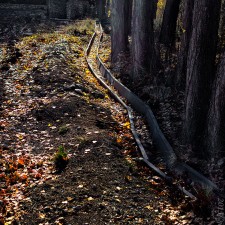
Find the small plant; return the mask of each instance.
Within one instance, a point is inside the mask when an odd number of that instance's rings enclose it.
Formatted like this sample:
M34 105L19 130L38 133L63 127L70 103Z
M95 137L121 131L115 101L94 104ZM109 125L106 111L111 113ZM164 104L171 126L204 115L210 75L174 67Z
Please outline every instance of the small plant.
M53 161L54 159L54 162L56 170L61 171L65 168L68 163L68 159L69 160L66 151L65 153L65 149L64 146L59 146L58 150L55 154L54 157Z

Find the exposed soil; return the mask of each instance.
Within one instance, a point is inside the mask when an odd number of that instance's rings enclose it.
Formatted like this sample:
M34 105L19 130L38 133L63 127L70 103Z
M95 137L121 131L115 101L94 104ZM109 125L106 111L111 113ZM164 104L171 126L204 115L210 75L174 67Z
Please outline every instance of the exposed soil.
M42 24L41 34L34 33L26 37L17 36L15 42L3 42L1 53L1 77L3 81L3 95L1 107L0 130L1 137L0 160L0 224L100 224L209 224L195 215L203 215L199 202L194 202L180 194L174 187L169 186L160 178L146 168L138 159L139 155L136 145L130 132L128 119L125 110L109 96L106 90L101 87L88 69L84 57L84 51L93 30L93 21L88 20L70 24L50 23ZM66 155L61 162L62 166L58 168L55 158L59 148L63 148ZM25 22L27 28L37 27L40 21ZM14 26L18 25L14 20Z

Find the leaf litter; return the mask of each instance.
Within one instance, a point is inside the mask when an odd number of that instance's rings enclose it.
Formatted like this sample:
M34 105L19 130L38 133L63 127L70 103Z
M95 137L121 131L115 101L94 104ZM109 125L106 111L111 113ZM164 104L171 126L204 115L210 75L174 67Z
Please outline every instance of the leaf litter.
M77 29L86 23L94 25L92 20L86 20L77 25L76 22L71 24L57 24L55 31L45 29L42 33L35 33L26 37L22 37L13 45L4 44L4 48L1 52L2 77L4 85L0 123L1 142L0 155L0 224L163 224L192 224L194 217L189 205L180 203L186 202L185 198L170 196L171 191L161 179L156 176L137 160L139 155L130 130L130 126L125 110L110 98L107 91L99 85L88 69L84 57L84 51L92 31L88 31L86 35L73 36L73 29ZM68 162L60 172L55 169L54 156L61 145L65 151ZM14 57L12 61L12 53Z

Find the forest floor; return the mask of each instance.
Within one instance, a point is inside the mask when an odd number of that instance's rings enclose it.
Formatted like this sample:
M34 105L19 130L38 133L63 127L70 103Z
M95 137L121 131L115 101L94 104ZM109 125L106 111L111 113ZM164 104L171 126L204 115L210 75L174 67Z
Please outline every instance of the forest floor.
M160 49L156 56L160 58L160 65L158 65L156 76L145 76L140 80L133 82L131 78L132 70L132 63L131 55L127 52L119 55L119 61L113 65L111 62L111 37L107 32L110 28L106 26L99 52L100 57L107 67L113 74L113 75L125 85L148 105L150 106L164 135L173 148L173 149L180 161L184 162L202 174L216 184L222 191L224 188L223 170L224 164L224 158L217 160L213 157L210 161L192 151L191 146L186 144L183 126L185 115L185 90L181 88L177 88L175 84L176 78L176 69L178 61L178 56L174 53L174 49L169 51L164 45L156 46ZM154 143L150 143L152 148L154 148ZM179 42L175 44L179 47Z
M200 203L189 199L175 191L174 187L168 186L163 180L148 169L138 160L139 154L130 131L130 127L126 113L120 105L110 98L106 90L101 87L88 69L84 56L84 52L94 28L94 22L90 20L80 21L72 23L60 22L21 21L0 24L1 31L0 74L1 88L0 137L0 224L94 224L206 224L210 224L209 219L197 217L202 214Z

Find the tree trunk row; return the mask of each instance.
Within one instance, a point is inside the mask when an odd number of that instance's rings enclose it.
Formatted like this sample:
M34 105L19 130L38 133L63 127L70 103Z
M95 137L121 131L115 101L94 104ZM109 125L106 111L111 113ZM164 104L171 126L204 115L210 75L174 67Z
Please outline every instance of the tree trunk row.
M191 143L195 151L202 155L208 155L201 147L203 142L203 135L205 132L207 121L207 114L209 107L212 85L215 78L215 61L217 45L219 23L219 19L221 2L220 0L215 1L213 0L194 1L194 7L192 25L193 27L189 47L187 60L186 87L186 101L185 124L185 130L187 143Z
M154 9L152 1L140 0L134 0L132 23L132 47L133 69L133 80L135 81L136 79L140 80L144 75L152 73L153 65L154 59L153 61L154 51L154 39L153 20L153 16L148 16L154 14Z
M127 23L129 4L129 0L114 0L112 1L111 14L111 18L112 24L111 22L112 30L111 40L112 46L112 52L111 56L112 60L112 63L116 63L118 59L119 54L128 50L128 42L129 26L128 28Z
M177 21L179 10L181 0L167 0L164 12L162 26L160 36L160 43L164 44L165 46L170 47L174 45L176 36L176 29Z
M223 9L221 13L221 0L186 0L184 3L184 9L182 27L181 46L178 59L176 82L177 88L185 88L185 113L184 128L186 143L190 144L194 152L200 156L208 157L214 153L218 153L225 150L225 124L225 70L225 62L224 55L216 73L216 57L218 41L218 31L221 36L224 32L223 22L224 24L224 0L223 1ZM155 16L157 1L137 0L133 0L132 15L132 55L133 81L142 80L146 75L153 76L153 69L155 65L155 59L154 32L153 23ZM117 62L119 53L126 51L128 48L128 36L127 23L129 16L126 9L128 0L112 0L112 62ZM181 0L167 0L164 13L160 37L160 42L169 48L174 45L176 38L176 26ZM220 22L220 32L219 32L219 20ZM220 14L223 15L220 20Z

